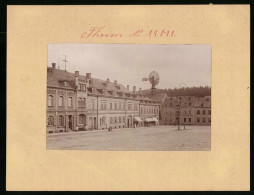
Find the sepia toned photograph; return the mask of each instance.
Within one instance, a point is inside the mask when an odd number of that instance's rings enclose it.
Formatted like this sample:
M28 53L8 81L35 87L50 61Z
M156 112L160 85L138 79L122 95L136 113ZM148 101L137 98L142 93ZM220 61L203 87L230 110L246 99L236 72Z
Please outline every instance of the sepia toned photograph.
M46 127L46 134L47 150L77 150L120 151L211 151L211 45L160 45L138 44L83 44L48 44L47 80Z

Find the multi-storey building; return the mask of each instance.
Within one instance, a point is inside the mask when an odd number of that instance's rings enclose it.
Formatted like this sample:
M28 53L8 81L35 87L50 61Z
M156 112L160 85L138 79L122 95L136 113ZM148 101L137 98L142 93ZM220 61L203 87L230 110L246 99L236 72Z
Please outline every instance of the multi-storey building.
M203 97L196 97L196 99L194 107L194 118L195 124L200 125L210 125L211 123L211 97L209 96L205 96Z
M132 92L129 88L129 86L125 87L121 84L118 84L117 81L111 82L108 78L106 81L94 78L91 77L91 73L87 73L86 76L80 75L78 71L75 71L75 74L55 68L56 64L52 62L52 67L47 67L47 132L51 133L56 132L60 132L86 130L116 128L125 128L143 126L148 124L151 125L158 125L159 113L159 102L148 97L136 91L136 87L134 85Z
M167 97L163 104L162 105L162 124L167 125L174 125L178 124L179 121L181 123L179 124L192 125L210 125L211 123L211 97L209 96L202 97L188 96L181 96L177 97Z

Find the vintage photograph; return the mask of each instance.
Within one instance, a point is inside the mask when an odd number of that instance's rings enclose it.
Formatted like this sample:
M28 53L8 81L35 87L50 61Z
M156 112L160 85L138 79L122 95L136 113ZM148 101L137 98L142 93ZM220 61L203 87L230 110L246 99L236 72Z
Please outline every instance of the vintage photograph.
M202 44L198 45L138 44L81 44L60 43L48 45L47 75L46 134L47 150L71 150L126 151L210 151L211 149L211 46Z

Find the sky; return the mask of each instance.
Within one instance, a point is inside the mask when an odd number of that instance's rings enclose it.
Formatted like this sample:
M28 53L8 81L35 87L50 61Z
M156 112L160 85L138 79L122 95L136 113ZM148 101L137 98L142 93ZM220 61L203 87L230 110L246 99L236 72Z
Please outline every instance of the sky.
M82 43L78 44L48 44L48 66L55 62L60 69L65 69L64 62L64 55L67 55L67 59L66 70L70 72L79 71L83 76L87 73L91 73L92 77L104 80L108 78L113 82L114 80L126 86L128 85L137 87L137 91L139 88L146 89L151 88L149 81L142 81L142 78L148 78L150 72L155 71L160 75L160 80L156 88L165 89L171 88L199 86L211 86L211 49L210 45L168 45L164 44L160 45L140 44L87 44Z

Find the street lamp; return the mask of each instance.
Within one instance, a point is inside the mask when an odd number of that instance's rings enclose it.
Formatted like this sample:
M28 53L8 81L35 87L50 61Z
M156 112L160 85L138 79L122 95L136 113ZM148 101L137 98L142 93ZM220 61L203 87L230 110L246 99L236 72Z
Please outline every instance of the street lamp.
M181 100L179 96L179 93L177 96L177 104L178 118L178 130L180 130L180 126L181 116L181 109L182 105L181 104ZM187 86L183 83L180 83L178 87L179 90L181 87L182 86L186 87ZM184 130L185 128L185 123L184 125Z

